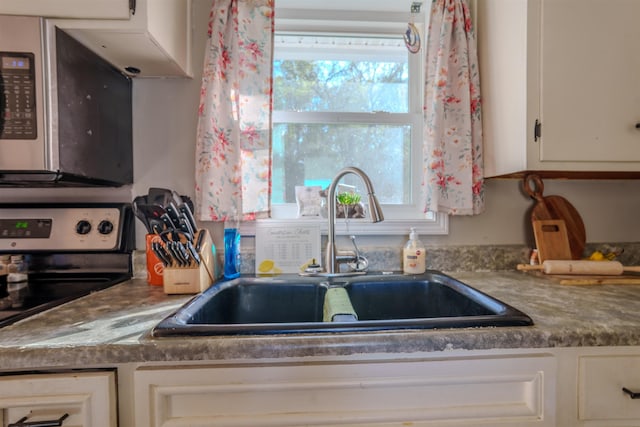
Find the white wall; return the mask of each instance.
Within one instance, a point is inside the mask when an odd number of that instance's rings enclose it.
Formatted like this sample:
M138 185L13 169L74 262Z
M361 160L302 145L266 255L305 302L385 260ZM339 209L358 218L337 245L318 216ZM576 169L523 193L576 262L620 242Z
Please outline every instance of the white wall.
M146 194L149 187L165 187L193 197L194 181L196 114L199 99L200 79L198 71L202 66L207 21L211 0L193 0L194 41L193 51L194 79L139 79L134 81L134 147L135 185L116 189L0 189L0 202L94 200L111 201L130 201L137 195ZM545 181L545 195L557 194L566 197L582 215L587 231L587 242L631 242L640 240L640 227L637 220L640 209L640 181L558 181ZM450 235L424 239L432 244L457 245L525 244L528 226L526 222L528 211L535 202L522 192L520 180L489 180L487 184L485 214L473 217L452 217L450 223ZM402 245L407 236L383 239L368 237L361 243ZM138 222L138 248L144 247L144 232ZM220 244L220 232L215 228L214 239Z

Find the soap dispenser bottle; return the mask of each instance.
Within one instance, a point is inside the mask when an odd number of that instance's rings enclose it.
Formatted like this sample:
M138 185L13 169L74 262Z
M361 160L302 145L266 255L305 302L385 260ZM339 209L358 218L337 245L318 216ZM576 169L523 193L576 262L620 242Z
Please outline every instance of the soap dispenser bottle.
M425 272L426 268L426 251L424 245L419 239L415 228L410 228L410 237L403 250L403 270L405 274L421 274Z
M223 274L225 279L232 279L240 276L240 262L241 258L240 251L240 247L241 237L239 225L239 220L238 216L234 214L232 218L226 218L224 225L224 245L225 249L224 254L224 270Z

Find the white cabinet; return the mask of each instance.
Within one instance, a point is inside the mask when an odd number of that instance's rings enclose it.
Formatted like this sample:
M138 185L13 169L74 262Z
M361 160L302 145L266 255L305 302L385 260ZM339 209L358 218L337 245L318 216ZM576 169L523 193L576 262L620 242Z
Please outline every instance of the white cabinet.
M550 355L536 355L487 358L463 358L335 362L273 363L258 365L243 365L180 367L154 367L140 368L134 372L135 403L135 426L188 426L367 426L438 425L446 420L447 426L494 426L498 422L503 426L555 426L555 360Z
M636 355L614 356L588 356L579 358L578 403L578 416L581 421L600 421L598 425L609 426L615 421L621 422L625 425L640 425L640 395L633 399L623 391L623 387L634 393L640 392L640 354Z
M52 22L119 69L130 75L140 77L192 77L191 60L191 0L135 0L135 13L130 13L129 0L1 0L0 5L0 14L20 14L50 17Z
M27 423L60 420L63 426L104 427L117 427L117 418L115 390L115 373L111 371L91 372L45 373L38 374L10 375L0 376L0 424L4 426L21 421Z
M621 347L580 347L555 349L552 353L556 355L557 365L557 427L627 427L640 425L640 399L633 399L622 390L626 388L632 392L640 392L640 350L637 346Z
M50 17L73 18L108 19L129 19L131 3L130 0L3 0L0 3L0 14Z
M640 171L640 130L635 127L640 120L640 57L637 53L637 44L640 39L640 26L635 24L640 12L640 2L635 0L482 0L477 2L478 36L483 102L486 176L502 175L527 170L594 171ZM540 135L536 136L536 122L540 123Z

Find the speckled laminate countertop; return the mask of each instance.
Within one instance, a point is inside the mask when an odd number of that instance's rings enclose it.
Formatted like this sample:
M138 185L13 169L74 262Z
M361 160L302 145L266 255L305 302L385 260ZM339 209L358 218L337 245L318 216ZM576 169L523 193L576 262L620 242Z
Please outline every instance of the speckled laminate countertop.
M640 345L640 285L564 286L550 280L518 272L455 272L450 275L527 313L534 320L535 326L520 327L481 328L350 333L192 338L151 338L148 333L154 325L192 297L190 296L166 296L160 287L150 286L143 280L135 279L88 296L0 329L0 369L27 369L41 367L61 367L155 361L205 361L316 356L343 356L362 353L407 353L462 349L470 350L594 346L617 346Z

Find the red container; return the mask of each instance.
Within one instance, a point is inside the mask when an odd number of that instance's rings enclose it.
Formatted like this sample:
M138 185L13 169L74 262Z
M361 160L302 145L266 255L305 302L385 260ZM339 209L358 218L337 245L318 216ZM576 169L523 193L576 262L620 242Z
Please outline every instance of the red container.
M164 265L151 248L153 242L162 242L161 238L156 234L146 234L146 259L147 277L147 281L150 285L163 286L163 279Z

